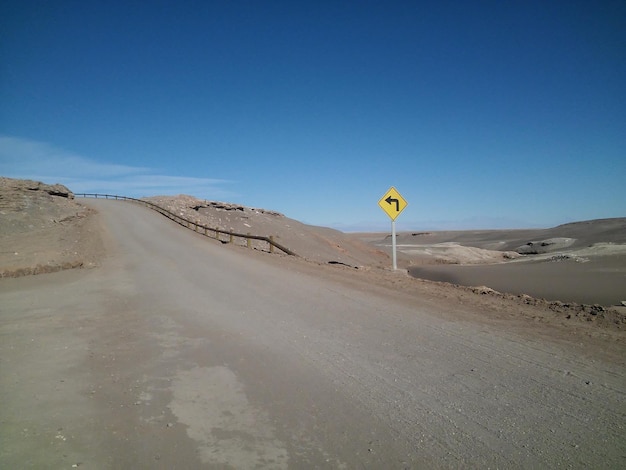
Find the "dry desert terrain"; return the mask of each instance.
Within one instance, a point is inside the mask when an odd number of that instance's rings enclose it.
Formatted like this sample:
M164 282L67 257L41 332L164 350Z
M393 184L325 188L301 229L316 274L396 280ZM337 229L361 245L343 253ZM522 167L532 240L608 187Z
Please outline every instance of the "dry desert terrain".
M390 272L391 235L380 233L343 233L333 229L307 225L270 210L246 207L230 203L200 200L191 196L152 196L145 199L188 220L226 231L273 237L312 265L319 266L328 265L347 268L351 275L369 276L378 284L415 292L425 289L445 298L457 296L466 303L501 303L499 309L508 310L510 304L520 311L526 306L538 307L527 313L531 317L542 316L547 320L579 318L619 329L624 328L626 307L626 218L577 222L549 229L509 230L479 230L399 233L397 240L399 269L409 277ZM30 181L2 178L0 190L1 238L0 277L11 277L95 266L103 254L96 211L62 186ZM254 249L268 250L264 243L253 242ZM245 246L245 240L235 238L234 245Z
M5 178L0 179L0 420L0 468L619 468L625 460L626 320L624 309L624 219L581 222L543 230L399 233L399 271L391 271L387 234L350 234L300 223L273 211L183 196L147 198L180 218L228 232L270 236L299 256L269 251L266 242L223 237L219 241L183 227L138 202L78 198L63 186Z

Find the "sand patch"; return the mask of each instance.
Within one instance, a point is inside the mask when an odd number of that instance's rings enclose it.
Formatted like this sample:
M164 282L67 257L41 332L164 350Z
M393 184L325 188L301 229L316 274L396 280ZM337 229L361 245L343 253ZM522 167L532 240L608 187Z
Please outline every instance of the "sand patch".
M428 245L398 245L398 250L402 253L419 261L415 264L476 264L495 263L517 258L522 255L509 251L505 252L474 247L463 246L454 242L445 242Z

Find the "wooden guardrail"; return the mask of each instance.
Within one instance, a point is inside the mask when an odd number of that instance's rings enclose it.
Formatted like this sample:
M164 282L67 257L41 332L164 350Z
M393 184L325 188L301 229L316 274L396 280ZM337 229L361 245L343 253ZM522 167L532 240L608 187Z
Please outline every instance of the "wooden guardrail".
M251 240L255 240L267 242L269 247L269 252L272 253L277 249L291 256L299 256L287 248L276 242L272 236L269 237L249 234L243 234L206 226L180 216L154 203L145 200L124 196L94 193L75 193L75 197L113 199L130 201L142 204L156 211L184 227L211 238L214 238L222 242L233 243L235 237L245 239L247 248L251 248ZM220 235L225 235L229 238L223 241Z

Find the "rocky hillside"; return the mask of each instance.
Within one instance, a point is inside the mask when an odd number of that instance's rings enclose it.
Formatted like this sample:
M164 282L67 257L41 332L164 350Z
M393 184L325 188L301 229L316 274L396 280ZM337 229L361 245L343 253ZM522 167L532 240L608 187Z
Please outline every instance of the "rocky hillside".
M63 185L57 184L51 185L29 180L22 180L0 177L0 277L10 277L56 271L69 268L87 265L93 262L93 250L86 256L85 247L100 238L87 233L87 220L92 211L75 201L73 193Z
M265 209L253 208L231 203L201 200L191 196L180 195L178 196L160 196L144 198L148 201L163 207L180 216L205 226L238 233L265 236L273 236L277 242L304 258L321 263L339 263L357 267L385 267L389 265L389 258L384 252L339 231L328 228L308 225L287 217L280 213Z

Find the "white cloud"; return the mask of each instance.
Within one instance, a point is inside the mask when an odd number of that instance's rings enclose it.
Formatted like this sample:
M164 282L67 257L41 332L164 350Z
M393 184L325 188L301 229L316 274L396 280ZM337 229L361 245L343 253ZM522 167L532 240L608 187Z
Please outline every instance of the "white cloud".
M57 148L50 144L7 136L0 136L0 175L8 177L30 179L50 183L64 184L75 193L103 193L137 197L157 195L166 195L187 194L206 199L216 199L233 197L237 194L222 188L231 181L220 179L163 175L155 169L125 165L103 163Z
M151 171L147 168L99 163L95 161L55 147L49 144L12 137L0 136L0 170L4 174L8 173L37 174L56 176L60 175L67 178L76 177L83 177L87 175L98 175L102 177L110 177L134 174Z

